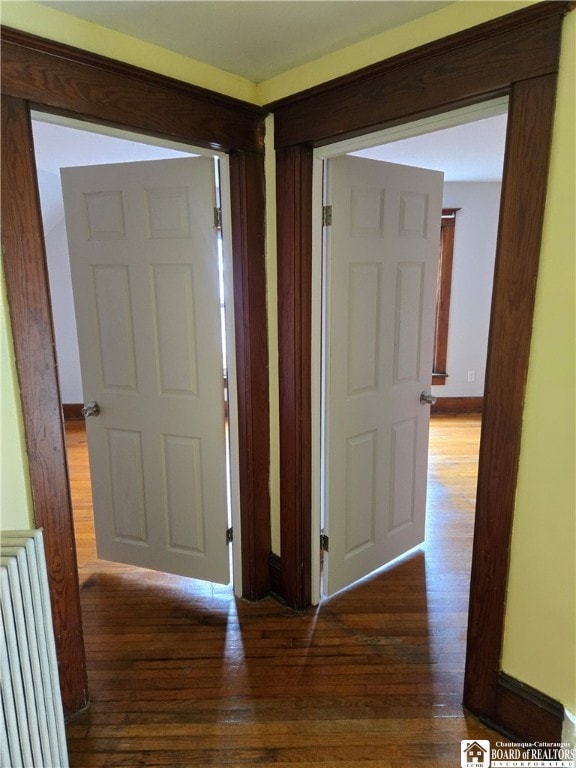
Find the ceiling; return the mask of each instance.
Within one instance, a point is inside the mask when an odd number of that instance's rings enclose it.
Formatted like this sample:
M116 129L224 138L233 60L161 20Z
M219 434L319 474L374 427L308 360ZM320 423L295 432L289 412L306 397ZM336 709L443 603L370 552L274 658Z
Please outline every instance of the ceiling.
M427 168L444 172L445 182L472 181L499 181L502 177L507 119L508 114L504 113L431 132L361 150L353 153L359 156L407 165Z
M432 13L453 3L430 0L138 0L36 0L40 4L160 46L164 48L258 83L325 55Z
M79 121L65 121L62 125L59 120L46 115L46 121L40 113L33 112L33 129L36 163L38 169L59 176L60 168L111 163L130 162L188 156L193 153L170 142L156 141L147 137L139 137L142 141L135 141L122 132L117 135L107 135L107 129L85 123L86 129L79 128Z

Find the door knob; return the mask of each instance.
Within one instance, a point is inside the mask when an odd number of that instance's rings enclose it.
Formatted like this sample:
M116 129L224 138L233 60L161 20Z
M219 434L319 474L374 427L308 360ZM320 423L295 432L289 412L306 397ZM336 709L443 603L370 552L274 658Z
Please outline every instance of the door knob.
M91 401L84 406L81 411L82 415L86 418L92 416L96 416L100 414L100 408L97 402Z
M420 396L420 403L424 405L434 405L436 402L436 397L431 394L426 392L422 392Z

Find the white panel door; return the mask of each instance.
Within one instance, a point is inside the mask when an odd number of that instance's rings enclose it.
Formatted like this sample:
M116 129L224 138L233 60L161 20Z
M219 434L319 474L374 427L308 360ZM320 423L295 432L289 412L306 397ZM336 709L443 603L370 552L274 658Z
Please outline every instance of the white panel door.
M96 401L101 413L86 419L98 555L105 559L221 583L229 583L229 555L226 542L227 512L226 452L217 239L214 227L215 184L213 159L205 157L62 169L62 178L85 402Z
M323 592L328 596L424 542L428 437L430 405L420 403L420 393L429 391L432 369L435 302L443 185L443 173L343 155L327 162L326 198L332 207L332 225L325 228L325 309L323 477L324 528L330 547L324 558Z

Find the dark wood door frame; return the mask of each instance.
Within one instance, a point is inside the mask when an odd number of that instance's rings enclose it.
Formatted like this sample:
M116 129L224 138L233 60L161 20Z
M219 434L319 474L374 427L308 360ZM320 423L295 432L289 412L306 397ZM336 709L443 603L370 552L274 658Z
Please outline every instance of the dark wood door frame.
M280 414L281 582L285 600L298 609L310 604L311 538L311 349L312 165L314 148L504 95L509 96L509 115L489 339L471 583L464 703L475 714L522 738L560 740L562 707L502 674L500 667L508 561L520 447L521 427L552 130L562 19L572 4L547 1L443 39L267 106L274 112L277 167L279 334Z
M37 109L110 125L229 153L230 169L234 303L236 333L243 588L245 598L257 599L269 593L270 541L268 367L266 312L264 207L264 111L252 105L14 30L2 29L2 226L3 258L21 398L36 526L43 528L64 708L68 715L86 706L88 697L74 537L49 290L29 110Z

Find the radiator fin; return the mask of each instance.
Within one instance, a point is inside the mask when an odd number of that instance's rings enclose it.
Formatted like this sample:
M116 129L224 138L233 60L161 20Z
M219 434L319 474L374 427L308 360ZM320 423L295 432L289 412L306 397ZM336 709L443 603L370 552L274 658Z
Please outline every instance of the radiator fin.
M1 698L2 716L0 720L0 765L12 768L68 768L68 761L63 713L60 690L42 533L35 531L0 531L0 578L2 630L0 636L0 656L2 689Z

